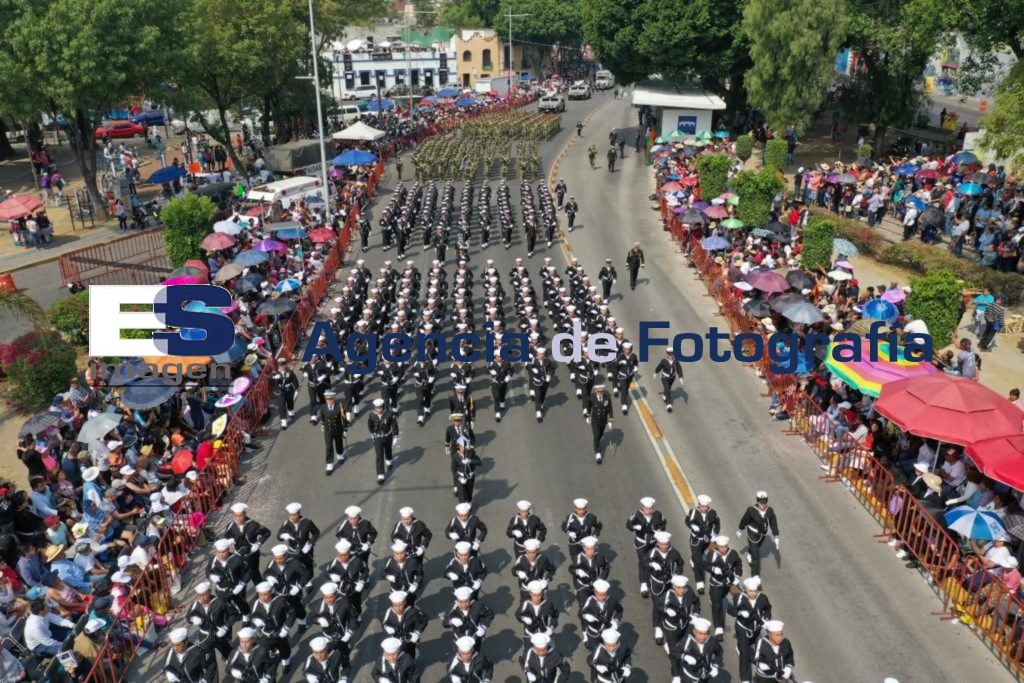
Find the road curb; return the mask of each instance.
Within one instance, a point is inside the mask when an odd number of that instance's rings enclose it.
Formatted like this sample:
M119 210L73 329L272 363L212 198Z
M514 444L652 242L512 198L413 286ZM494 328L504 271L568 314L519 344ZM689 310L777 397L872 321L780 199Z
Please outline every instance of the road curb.
M8 274L14 274L25 270L57 261L60 257L65 256L81 249L108 244L140 233L137 232L130 232L123 234L111 233L107 239L101 239L91 244L66 251L52 254L47 253L41 254L40 258L25 264L6 269L2 267L2 257L0 257L0 272ZM113 221L110 226L106 226L90 229L105 229L113 226Z

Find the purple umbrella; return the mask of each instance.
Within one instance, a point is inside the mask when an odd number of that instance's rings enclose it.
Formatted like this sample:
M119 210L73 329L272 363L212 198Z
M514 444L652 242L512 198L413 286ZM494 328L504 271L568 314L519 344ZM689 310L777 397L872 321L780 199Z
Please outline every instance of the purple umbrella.
M702 201L698 201L693 204L693 208L703 211L708 208L709 208L709 204Z
M785 292L791 288L789 284L784 277L770 270L756 270L749 273L745 279L749 283L756 289L770 294Z
M905 292L901 289L888 289L882 294L881 299L891 303L897 304L905 300L906 296Z
M272 252L277 251L283 253L287 253L287 245L281 242L273 240L263 240L256 243L253 248L256 250L266 252Z

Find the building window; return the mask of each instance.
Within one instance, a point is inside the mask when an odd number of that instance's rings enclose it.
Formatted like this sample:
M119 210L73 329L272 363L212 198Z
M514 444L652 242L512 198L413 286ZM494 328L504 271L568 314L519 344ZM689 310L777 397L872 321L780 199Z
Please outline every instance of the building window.
M463 77L463 86L468 88L469 86L470 88L470 75L468 74L463 74L462 79Z
M469 50L465 50L462 54L462 61L465 62L471 62L472 60L472 52Z
M482 52L482 68L488 70L492 68L491 49L484 49Z
M364 70L359 72L360 85L365 85L363 86L371 85L371 71L367 70Z
M418 86L420 83L420 69L412 69L410 78L411 86Z

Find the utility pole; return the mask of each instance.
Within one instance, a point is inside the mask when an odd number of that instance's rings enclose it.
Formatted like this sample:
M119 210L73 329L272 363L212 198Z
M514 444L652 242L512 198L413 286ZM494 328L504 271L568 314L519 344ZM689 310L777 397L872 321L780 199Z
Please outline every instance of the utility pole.
M412 91L411 74L412 70L411 59L411 40L405 40L405 50L407 66L406 75L406 82L408 101L410 112L412 108L412 99L413 95ZM406 9L404 12L405 34L406 39L411 38L412 27L411 20L412 16L418 14L427 14L436 15L440 12L430 11L410 10Z
M532 16L532 14L512 14L512 9L510 3L508 15L509 54L509 58L507 66L511 76L510 87L518 85L518 75L514 67L514 47L512 25L512 21L513 17L518 18Z
M324 135L324 129L319 78L318 73L318 58L316 46L316 39L313 8L313 0L308 0L308 4L310 31L311 52L313 67L313 79L315 92L321 165L321 177L322 189L321 196L324 202L325 210L329 211L331 198L328 182L328 176Z

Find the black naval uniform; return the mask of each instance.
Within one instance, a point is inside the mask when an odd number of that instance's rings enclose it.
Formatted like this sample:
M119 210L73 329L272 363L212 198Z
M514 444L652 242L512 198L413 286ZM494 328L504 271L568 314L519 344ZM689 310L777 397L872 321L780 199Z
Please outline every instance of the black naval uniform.
M277 383L276 390L279 411L282 422L282 429L286 429L287 421L294 413L296 395L298 394L299 382L297 376L290 368L284 367L277 370L273 376Z
M325 463L332 466L336 460L343 462L345 457L345 437L349 424L341 405L337 400L332 403L325 403L321 408L321 423L325 445Z
M565 204L564 210L567 216L569 232L573 229L575 217L579 209L578 204L575 200L571 200Z
M525 520L518 513L510 519L507 529L507 536L513 540L514 548L514 553L517 558L525 552L524 546L525 540L535 538L543 543L546 538L547 529L539 517L531 512Z
M272 660L280 660L291 659L291 646L289 641L288 634L295 618L289 602L278 596L274 596L269 602L265 603L258 599L253 603L250 613L250 619L257 630L259 642L267 648Z
M558 624L559 613L546 597L538 606L528 600L523 603L516 613L516 617L523 625L523 641L525 650L531 650L530 640L533 635L541 633L553 634Z
M322 600L316 611L316 621L320 626L322 635L330 640L329 649L340 656L342 673L347 674L350 666L351 639L357 624L358 616L352 606L351 602L342 596L338 596L333 605L328 605Z
M233 603L241 615L249 615L249 606L246 600L246 587L250 579L248 564L243 558L236 553L232 553L226 562L221 562L218 557L214 557L209 564L207 573L214 588L216 595Z
M465 522L454 516L451 520L445 530L446 535L455 543L462 541L472 543L471 555L476 556L482 543L485 539L488 532L486 525L475 514L471 514Z
M216 650L227 660L231 652L230 635L233 624L241 618L241 614L233 602L223 597L213 596L208 605L203 605L198 599L194 601L187 615L188 621L196 626L203 638L195 644Z
M353 526L347 518L341 522L336 533L336 538L347 540L351 545L351 550L362 562L364 566L368 566L368 560L372 546L378 536L378 532L369 520L360 516L358 523Z
M525 602L529 597L529 592L527 588L530 582L537 580L551 581L555 573L555 567L542 553L538 552L535 560L531 563L525 552L518 556L512 568L512 572L518 580L520 591L520 599Z
M444 628L450 629L453 642L464 636L476 638L478 647L494 618L494 612L480 600L473 599L468 610L462 610L456 601L444 616L442 621Z
M607 303L610 297L613 283L617 280L617 273L613 265L606 265L599 271L599 277L602 287L602 298L605 303Z
M682 595L678 595L674 589L666 591L655 612L654 625L656 629L661 629L667 652L671 653L677 648L679 640L688 633L692 616L700 615L700 605L699 598L687 584Z
M473 498L477 470L483 464L475 449L469 447L461 455L456 447L451 452L455 492L459 503L465 503L472 502Z
M663 399L670 411L672 404L671 389L673 384L677 377L682 381L683 375L682 368L680 362L674 358L670 359L666 357L662 359L656 367L654 372L661 379Z
M644 253L642 249L638 247L633 247L627 254L626 261L629 273L630 286L631 290L635 290L637 276L641 267L645 262Z
M631 649L621 645L613 652L608 650L602 642L593 649L588 659L591 670L592 680L596 683L618 683L626 680L631 673Z
M473 592L472 599L476 600L483 582L488 573L486 567L479 558L470 556L465 566L460 563L457 557L453 557L449 562L445 570L445 575L452 583L452 588L469 587Z
M570 557L574 557L581 552L580 542L588 536L599 537L603 526L594 513L588 511L581 519L573 510L561 524L562 531L566 533L569 539L568 549Z
M598 601L595 595L589 595L582 604L579 611L579 617L584 630L584 635L587 649L592 650L601 640L601 635L605 629L616 629L623 615L623 608L619 601L607 594L603 603Z
M530 683L554 683L567 680L571 672L569 663L556 651L550 646L542 661L540 657L531 646L522 661L524 671ZM535 678L528 678L532 674Z
M696 580L701 585L697 587L702 593L705 580L705 568L703 563L704 555L707 550L712 538L719 535L721 523L716 511L710 508L707 513L701 513L698 508L694 506L686 516L686 523L690 533L689 539L691 566L693 568Z
M729 549L725 556L721 554L717 548L711 548L704 554L703 563L705 570L709 572L711 607L711 619L716 630L725 626L726 601L731 587L739 585L742 574L742 561L738 553L733 549Z
M509 383L514 369L511 362L496 357L488 366L488 371L490 376L492 397L496 414L496 421L500 422L500 415L504 410Z
M314 547L319 537L320 531L314 522L306 517L301 517L297 525L287 519L278 531L278 539L283 541L289 546L289 554L296 556L304 563L312 576L314 572Z
M411 557L423 558L432 538L432 533L423 521L414 517L411 525L407 527L402 520L398 521L392 531L392 541L401 541L407 544Z
M392 683L420 683L420 673L415 662L415 658L411 656L406 652L400 651L398 658L394 664L388 661L386 655L382 654L375 659L371 677L374 683L379 683L383 680Z
M473 653L469 662L464 662L459 654L455 654L449 663L447 667L449 678L453 683L490 683L493 673L493 664L482 653L478 651Z
M312 423L316 424L320 405L323 401L323 396L329 385L330 370L324 356L317 356L303 367L303 374L306 378L310 407L310 418Z
M379 416L375 411L371 413L368 419L368 427L371 434L376 456L376 469L379 482L391 466L393 458L392 448L393 444L393 439L398 437L399 433L398 422L390 412L386 410Z
M388 637L393 637L402 641L402 651L415 659L416 655L417 645L423 632L427 628L428 618L423 611L407 603L401 616L396 612L393 607L389 607L382 618L382 627Z
M737 648L739 653L740 677L742 681L750 681L752 664L751 656L755 642L759 638L763 625L772 619L772 605L764 594L759 592L756 598L752 600L742 590L728 608L729 614L735 617L735 633L737 641Z
M249 578L255 583L260 583L262 575L260 569L260 547L271 535L270 530L252 519L246 519L245 524L241 527L232 521L224 532L223 537L233 540L236 553L245 560L249 568Z
M601 454L601 442L606 429L613 421L613 405L612 400L607 391L603 393L603 397L595 393L590 400L589 409L589 418L592 431L594 446L594 451L596 455Z
M542 414L538 419L540 422L543 418L543 405L550 382L555 373L555 367L553 361L549 358L545 357L542 361L539 357L535 357L529 361L529 369L531 378L530 387L531 394L533 395L535 411Z
M174 683L200 683L207 680L207 675L210 671L211 659L214 674L216 670L216 661L214 653L210 650L199 645L190 644L185 651L178 653L171 650L167 655L164 666L164 673L168 681Z
M321 661L312 654L308 656L304 664L303 673L308 681L316 681L316 683L338 683L343 680L348 680L348 671L350 667L346 658L337 650L331 650L325 660Z
M306 610L303 604L303 586L313 578L312 571L306 567L298 557L286 558L285 564L279 564L273 559L264 573L264 578L274 584L274 594L286 600L289 604L296 619L304 623L306 616Z
M738 531L745 529L748 542L748 558L752 576L760 576L761 547L769 530L777 541L779 534L777 519L772 507L768 505L763 513L755 506L749 506L738 524Z
M389 582L391 591L403 591L407 593L406 605L410 608L414 606L419 589L422 585L424 576L420 562L415 558L407 554L406 559L401 564L392 557L388 558L383 569L384 578Z
M606 557L597 551L592 558L589 558L581 551L574 558L570 568L572 579L578 602L582 603L593 592L592 585L597 579L607 580L610 572L610 565Z
M355 616L359 617L362 612L362 594L368 579L368 567L354 551L349 554L348 562L343 564L337 556L333 559L326 572L329 579L338 586L338 593L346 598Z
M632 531L634 547L636 551L641 575L645 570L648 551L654 546L654 532L666 530L667 523L660 511L654 510L650 518L645 517L642 510L637 510L627 521L627 528ZM647 586L645 581L641 578L643 597L647 597Z
M672 675L693 683L709 683L712 679L717 677L721 667L723 654L720 642L714 635L709 635L703 644L699 644L691 633L677 643L677 647L672 657Z
M271 680L277 663L271 660L268 648L256 642L248 653L242 652L240 648L233 651L226 664L226 669L232 680L241 683L262 683Z
M779 680L793 680L794 654L790 641L785 637L776 650L766 635L758 639L751 651L751 658L753 662L754 676L753 680L759 683L774 683Z

